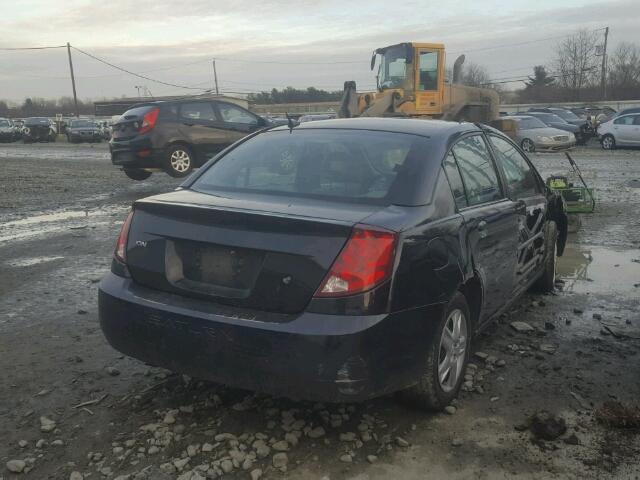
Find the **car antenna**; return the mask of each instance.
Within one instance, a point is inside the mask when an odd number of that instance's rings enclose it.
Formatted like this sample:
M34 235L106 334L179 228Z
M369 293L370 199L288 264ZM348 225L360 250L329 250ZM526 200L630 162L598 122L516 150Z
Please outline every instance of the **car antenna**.
M295 121L288 113L289 112L285 112L285 115L287 119L287 124L290 131L290 134L295 126L296 126Z

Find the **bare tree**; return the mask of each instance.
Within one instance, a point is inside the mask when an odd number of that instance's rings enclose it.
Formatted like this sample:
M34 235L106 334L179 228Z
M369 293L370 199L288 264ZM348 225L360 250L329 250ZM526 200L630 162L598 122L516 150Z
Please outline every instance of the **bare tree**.
M600 38L596 32L585 30L580 30L558 44L556 48L556 55L554 63L557 83L560 87L565 89L572 99L579 100L583 89L595 83L598 79L598 66L599 60L596 54Z
M462 66L461 83L464 85L479 87L485 87L490 86L491 80L488 71L484 67L474 63L470 62Z
M634 43L622 42L617 47L609 59L609 66L608 79L611 97L615 99L626 99L640 95L640 47Z

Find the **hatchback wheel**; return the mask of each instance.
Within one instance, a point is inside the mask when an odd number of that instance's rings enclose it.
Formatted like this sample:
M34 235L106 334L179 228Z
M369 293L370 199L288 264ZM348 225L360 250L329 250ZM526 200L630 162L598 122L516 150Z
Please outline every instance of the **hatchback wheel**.
M606 150L613 150L616 148L616 144L615 139L612 135L608 134L603 137L603 138L601 142L602 148Z
M525 139L521 142L521 146L522 150L528 153L532 153L535 152L535 144L529 139Z
M152 173L144 170L138 169L123 169L125 174L131 179L138 181L141 181L146 179L150 177Z
M193 158L189 149L182 145L174 145L169 148L167 152L166 164L165 169L170 176L175 177L183 177L189 174L193 168Z
M447 306L428 347L424 372L417 384L401 393L408 401L422 408L430 410L440 410L447 406L457 395L462 383L468 359L471 330L469 308L464 296L459 291Z

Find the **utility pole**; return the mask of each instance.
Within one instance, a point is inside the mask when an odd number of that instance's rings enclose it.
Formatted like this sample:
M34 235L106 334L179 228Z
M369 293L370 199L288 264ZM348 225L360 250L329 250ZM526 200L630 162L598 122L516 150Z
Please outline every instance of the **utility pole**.
M218 81L217 76L216 65L216 61L214 58L212 61L213 66L214 78L216 95L219 95Z
M68 41L67 44L68 58L69 62L70 72L72 84L74 103L75 109L75 116L79 118L79 113L77 99L75 80L73 67L71 53L70 48L70 44Z
M608 39L609 27L606 27L605 29L603 50L602 59L601 85L602 93L602 100L606 100L607 94L607 83L606 79L607 59L607 43Z

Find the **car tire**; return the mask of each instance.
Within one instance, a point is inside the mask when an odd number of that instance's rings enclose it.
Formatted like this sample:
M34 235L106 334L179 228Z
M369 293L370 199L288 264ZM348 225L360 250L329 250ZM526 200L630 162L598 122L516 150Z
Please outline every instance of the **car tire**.
M547 227L546 248L545 247L546 253L544 261L544 269L542 274L538 280L534 283L534 289L542 293L548 293L553 291L555 287L557 264L557 247L558 231L556 223L550 220Z
M417 384L401 392L401 397L411 404L425 410L438 411L449 405L458 394L463 381L469 356L471 332L471 320L469 308L463 293L457 292L444 310L443 315L436 327L431 341L428 347L423 373ZM445 345L451 343L449 347Z
M524 152L529 153L534 153L536 149L533 141L527 138L525 138L521 143L521 147Z
M169 147L166 154L165 167L165 171L171 176L177 178L184 177L190 174L193 168L194 159L190 149L184 145L180 144L176 145L173 145Z
M124 172L130 179L138 181L146 180L148 178L152 175L152 172L144 171L146 170L136 169L123 169Z
M608 134L605 134L601 141L602 148L605 150L615 150L616 148L616 143L615 139L612 135Z

